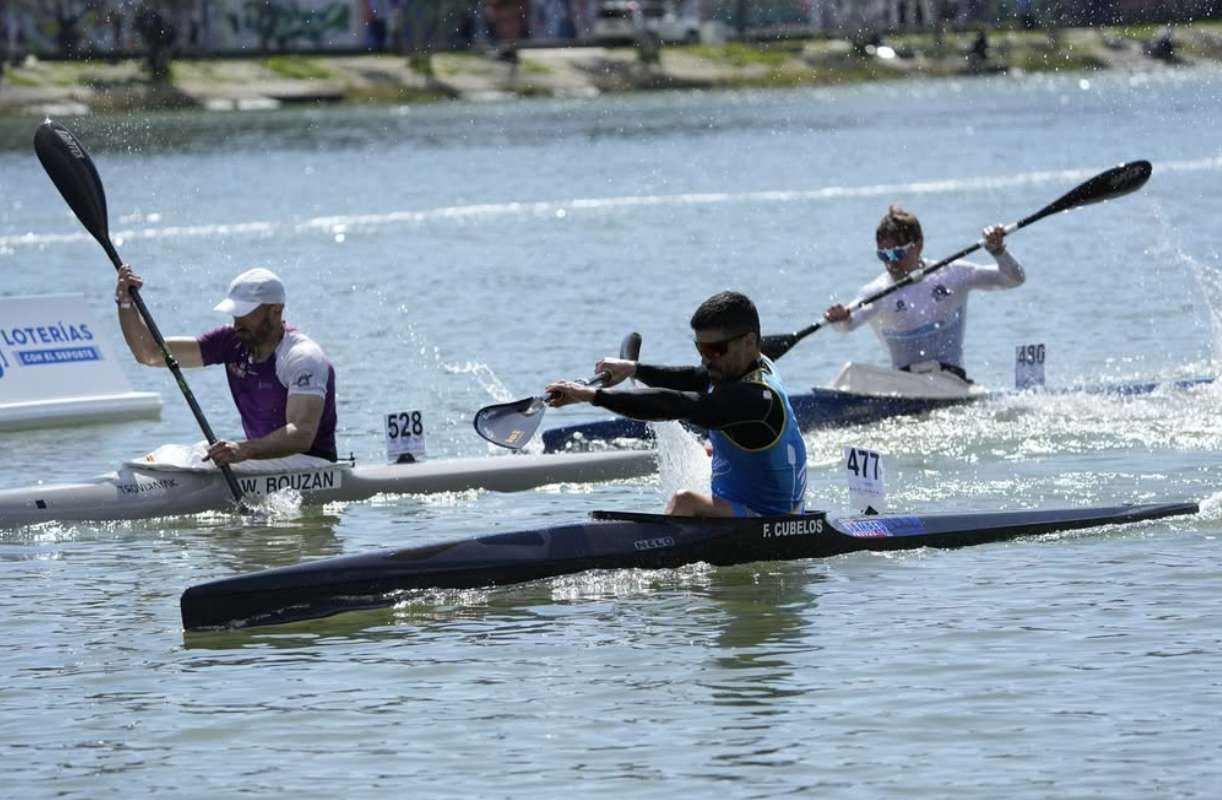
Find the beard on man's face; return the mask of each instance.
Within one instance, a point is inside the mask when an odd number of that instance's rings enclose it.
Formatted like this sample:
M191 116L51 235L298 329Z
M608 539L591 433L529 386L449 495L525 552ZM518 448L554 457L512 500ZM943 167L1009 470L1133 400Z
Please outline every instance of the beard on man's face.
M273 325L270 315L265 314L261 320L251 328L244 325L235 325L235 334L241 343L247 346L265 341L272 333Z

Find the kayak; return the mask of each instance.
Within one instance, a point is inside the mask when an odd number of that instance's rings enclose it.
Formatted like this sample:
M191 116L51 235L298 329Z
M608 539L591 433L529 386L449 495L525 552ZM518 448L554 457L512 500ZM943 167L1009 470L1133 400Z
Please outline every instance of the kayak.
M829 387L817 387L806 393L791 394L790 399L798 425L804 431L869 424L896 416L914 415L966 404L1018 395L1017 391L990 391L946 373L916 374L858 364L847 364ZM544 452L581 451L591 443L649 439L653 436L649 423L623 417L553 428L542 433ZM1213 375L1166 381L1153 380L1079 385L1052 389L1025 390L1051 394L1082 394L1124 396L1147 395L1164 388L1182 389L1214 382Z
M538 454L448 459L379 466L354 466L344 463L278 472L234 472L245 495L257 501L285 488L299 491L305 504L362 500L381 493L417 494L480 489L503 492L521 491L561 482L594 482L643 476L656 471L656 456L650 451L626 450L600 453ZM222 475L215 469L183 469L133 463L84 483L38 485L0 491L0 528L52 521L120 520L190 514L232 508L233 501Z
M828 557L858 551L959 547L1030 535L1149 520L1198 512L1196 503L1172 503L1003 512L855 516L834 517L822 512L772 517L708 519L636 513L595 512L589 522L511 532L436 544L319 560L222 579L188 588L180 599L182 622L186 630L262 625L325 617L347 610L391 605L404 590L491 587L595 569L672 568L698 562L726 565L763 561Z

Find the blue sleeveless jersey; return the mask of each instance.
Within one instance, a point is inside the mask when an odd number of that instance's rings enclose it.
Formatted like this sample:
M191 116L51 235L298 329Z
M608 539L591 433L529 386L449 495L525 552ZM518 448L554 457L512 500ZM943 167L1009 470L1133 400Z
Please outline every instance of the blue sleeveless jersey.
M745 382L762 384L772 390L775 402L783 404L783 423L771 443L757 449L745 449L720 430L714 430L709 433L712 449L712 494L741 505L761 515L786 514L802 510L807 478L805 446L788 397L772 362L765 357L760 357L762 367L740 379Z

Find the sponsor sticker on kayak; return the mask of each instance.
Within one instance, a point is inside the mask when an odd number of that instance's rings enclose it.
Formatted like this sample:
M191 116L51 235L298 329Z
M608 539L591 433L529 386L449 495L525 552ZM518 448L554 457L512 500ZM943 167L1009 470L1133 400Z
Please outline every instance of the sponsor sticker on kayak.
M238 475L237 479L240 487L245 495L264 496L287 489L292 489L305 494L312 492L338 489L342 484L342 469L338 467L329 467L315 470L287 473L275 473L255 475Z
M675 541L673 537L667 536L659 537L634 541L634 550L641 551L669 548L675 546Z
M148 495L152 494L159 495L165 494L174 489L178 486L178 479L171 477L148 479L132 476L132 478L115 484L117 491L121 494L130 496L135 495Z
M920 517L912 516L888 516L884 517L864 517L836 520L836 526L850 536L861 538L886 537L897 537L927 534L926 529Z

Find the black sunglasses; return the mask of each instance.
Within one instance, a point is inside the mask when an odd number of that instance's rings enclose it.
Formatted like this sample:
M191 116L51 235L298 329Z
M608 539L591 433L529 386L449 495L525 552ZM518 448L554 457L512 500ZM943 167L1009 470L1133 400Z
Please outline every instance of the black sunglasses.
M694 341L696 348L701 356L707 358L717 358L723 356L727 353L731 343L745 336L748 332L744 332L725 339L713 342L704 342L697 340Z

